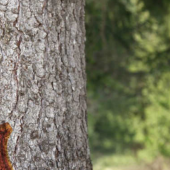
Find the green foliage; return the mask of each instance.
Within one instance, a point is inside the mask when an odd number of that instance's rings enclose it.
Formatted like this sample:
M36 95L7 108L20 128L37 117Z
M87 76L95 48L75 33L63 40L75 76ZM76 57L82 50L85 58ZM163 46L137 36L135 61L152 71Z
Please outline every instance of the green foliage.
M92 153L102 152L103 153L109 152L118 153L132 152L136 156L146 157L146 153L150 157L155 157L161 155L170 157L170 118L169 114L170 108L170 29L170 0L113 0L101 0L100 2L96 0L87 0L86 5L86 28L87 32L86 51L87 65L88 87L89 136Z

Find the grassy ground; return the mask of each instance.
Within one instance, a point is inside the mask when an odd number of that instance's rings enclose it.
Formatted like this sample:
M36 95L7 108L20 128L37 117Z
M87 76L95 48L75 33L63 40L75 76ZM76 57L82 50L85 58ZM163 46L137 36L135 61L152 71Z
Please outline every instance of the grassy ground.
M94 170L170 170L170 164L168 159L163 159L165 158L160 157L156 159L155 160L148 163L145 162L145 163L140 160L140 161L136 159L132 156L128 156L126 155L122 156L116 155L108 155L110 156L105 156L99 157L97 158L93 157L93 164Z

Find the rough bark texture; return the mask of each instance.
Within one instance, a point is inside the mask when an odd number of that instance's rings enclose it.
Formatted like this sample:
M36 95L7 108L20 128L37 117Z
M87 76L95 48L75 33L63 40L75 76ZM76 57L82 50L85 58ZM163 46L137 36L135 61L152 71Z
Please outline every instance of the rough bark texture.
M86 81L85 66L84 43L85 38L84 17L84 0L0 0L0 123L4 121L9 123L13 129L8 145L8 150L9 156L15 170L92 170L91 163L89 156L89 152L87 136L86 113Z

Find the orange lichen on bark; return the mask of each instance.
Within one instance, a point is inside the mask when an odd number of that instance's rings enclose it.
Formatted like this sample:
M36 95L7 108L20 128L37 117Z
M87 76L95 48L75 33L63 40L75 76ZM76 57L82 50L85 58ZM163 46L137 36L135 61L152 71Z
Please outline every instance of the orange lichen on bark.
M8 156L7 145L9 137L12 132L12 128L9 123L4 123L0 125L0 170L13 170L12 165L10 161Z

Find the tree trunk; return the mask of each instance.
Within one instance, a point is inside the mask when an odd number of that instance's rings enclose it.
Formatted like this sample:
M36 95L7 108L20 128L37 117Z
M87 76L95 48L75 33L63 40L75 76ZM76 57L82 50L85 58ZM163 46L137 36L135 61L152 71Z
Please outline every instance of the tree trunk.
M91 170L92 168L90 159L87 135L86 100L86 84L85 63L84 44L85 38L84 15L84 0L0 0L0 124L7 122L10 124L13 130L8 142L8 154L14 170Z

